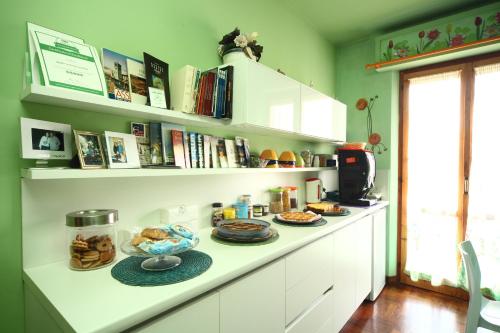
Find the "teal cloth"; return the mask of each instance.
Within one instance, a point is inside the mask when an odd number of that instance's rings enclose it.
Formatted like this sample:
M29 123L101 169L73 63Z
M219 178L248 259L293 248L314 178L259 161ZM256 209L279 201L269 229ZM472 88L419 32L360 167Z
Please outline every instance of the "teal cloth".
M283 225L295 227L316 227L321 226L326 224L328 222L323 218L322 218L319 220L312 223L298 224L289 223L283 222L277 219L276 216L273 218L273 222L278 224Z
M197 277L209 269L212 263L212 258L207 254L199 251L189 250L189 251L176 255L183 260L180 266L164 271L147 271L141 268L141 263L148 258L134 257L129 257L118 262L111 270L111 275L117 280L127 285L136 286L158 286L179 283Z

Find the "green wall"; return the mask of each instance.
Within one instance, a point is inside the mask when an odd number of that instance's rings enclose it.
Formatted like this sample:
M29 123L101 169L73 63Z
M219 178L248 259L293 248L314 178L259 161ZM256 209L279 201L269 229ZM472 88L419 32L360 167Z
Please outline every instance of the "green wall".
M110 130L117 131L128 131L128 121L142 119L127 119L75 110L20 102L18 97L22 87L22 72L27 40L25 23L29 21L57 30L81 37L98 48L105 47L138 58L146 51L168 62L173 71L188 63L205 69L221 64L216 51L217 43L221 36L238 26L245 32L258 31L260 35L258 39L264 47L262 62L270 67L282 69L289 76L307 84L312 81L317 89L327 94L334 95L334 47L303 22L272 1L258 0L247 2L223 0L207 1L157 1L127 2L99 1L35 1L18 0L2 6L0 17L0 40L2 47L0 91L0 117L2 126L0 184L1 235L0 250L3 254L0 281L3 291L0 300L2 332L21 332L23 328L21 241L21 213L19 168L33 163L19 160L19 117L24 116L39 119L68 123L77 129L96 131ZM281 150L292 148L298 150L309 147L318 151L329 151L332 147L255 135L246 135L250 140L252 150L256 151L269 147ZM209 132L209 133L231 135L231 133Z
M379 95L372 110L373 124L373 131L379 133L388 149L381 154L375 154L378 170L388 171L389 182L388 186L390 203L389 212L389 220L387 236L388 244L388 255L387 274L392 277L396 274L397 240L397 141L398 116L397 95L398 78L396 73L392 72L379 73L365 70L364 65L375 61L375 43L373 37L353 43L337 47L336 60L336 97L347 105L347 141L367 141L367 133L366 126L367 112L355 109L355 102L362 97L367 98Z

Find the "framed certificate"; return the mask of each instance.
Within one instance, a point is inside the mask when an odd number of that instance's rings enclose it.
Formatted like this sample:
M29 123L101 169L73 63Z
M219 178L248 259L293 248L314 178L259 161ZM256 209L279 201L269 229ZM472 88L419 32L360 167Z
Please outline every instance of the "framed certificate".
M101 64L95 48L89 45L61 38L48 32L36 31L32 31L32 37L36 47L45 84L58 87L91 93L104 96L106 91L104 77Z

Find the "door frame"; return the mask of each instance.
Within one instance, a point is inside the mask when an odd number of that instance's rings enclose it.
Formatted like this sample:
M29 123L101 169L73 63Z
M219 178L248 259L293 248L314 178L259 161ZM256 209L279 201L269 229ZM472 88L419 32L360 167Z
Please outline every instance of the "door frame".
M457 243L464 240L467 222L468 194L465 190L465 179L468 180L472 153L471 147L472 129L473 97L474 79L473 68L476 67L500 62L500 52L486 54L454 60L401 71L399 78L399 132L398 163L398 211L397 254L397 276L399 283L405 284L468 300L468 293L460 288L443 285L433 287L429 281L421 280L417 282L411 280L408 275L404 274L403 269L406 262L406 196L407 192L406 173L406 166L407 160L405 159L408 140L408 78L430 75L449 71L462 70L461 81L461 116L460 145L460 162L462 166L459 173L459 193L464 193L457 198L459 202L458 209L459 229L457 235ZM457 262L462 261L457 250Z

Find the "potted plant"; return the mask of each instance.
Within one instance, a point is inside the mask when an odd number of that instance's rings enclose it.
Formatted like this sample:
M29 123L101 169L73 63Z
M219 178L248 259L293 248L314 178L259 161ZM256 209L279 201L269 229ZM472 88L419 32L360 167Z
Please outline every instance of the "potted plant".
M241 33L239 29L235 28L233 31L223 36L222 40L219 42L218 53L223 59L223 63L228 63L239 57L245 56L255 61L259 61L263 51L263 46L257 44L256 39L259 33L255 32L248 34Z

